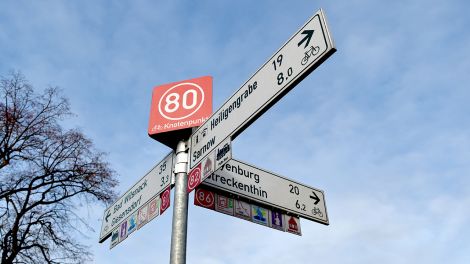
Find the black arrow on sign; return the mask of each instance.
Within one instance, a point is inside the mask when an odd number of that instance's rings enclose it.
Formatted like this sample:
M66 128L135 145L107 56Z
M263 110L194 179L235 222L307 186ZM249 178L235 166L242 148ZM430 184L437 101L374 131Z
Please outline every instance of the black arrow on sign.
M111 215L110 211L108 211L106 216L105 219L107 223L108 221L108 219Z
M314 196L310 195L310 198L314 200L315 201L314 203L315 205L319 203L320 199L316 194L314 191L312 191L313 195Z
M305 37L298 43L298 47L299 46L304 42L307 40L307 41L304 47L305 48L307 47L313 35L314 31L315 30L305 30L300 34L305 34Z

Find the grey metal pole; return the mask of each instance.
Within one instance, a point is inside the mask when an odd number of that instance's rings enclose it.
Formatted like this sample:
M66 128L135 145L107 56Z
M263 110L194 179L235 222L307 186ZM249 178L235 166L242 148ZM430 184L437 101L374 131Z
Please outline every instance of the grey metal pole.
M186 152L186 141L180 141L177 146L176 150L175 181L174 206L173 214L172 231L171 243L170 264L185 264L186 260L187 227L188 209L187 179L187 171L188 155Z

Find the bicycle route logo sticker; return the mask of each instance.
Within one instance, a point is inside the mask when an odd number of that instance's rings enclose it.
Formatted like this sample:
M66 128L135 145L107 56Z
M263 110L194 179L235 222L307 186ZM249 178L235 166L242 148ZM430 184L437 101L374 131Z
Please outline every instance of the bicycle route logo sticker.
M169 208L170 204L170 187L168 187L160 196L161 200L160 213L160 215L163 214L164 211Z
M230 215L234 215L234 202L233 198L228 197L220 194L217 194L216 197L216 202L215 209L216 211Z
M205 158L201 164L205 164L202 166L203 170L203 178L205 178L211 175L215 171L214 168L215 163L214 163L212 155L209 155L209 156Z
M269 210L260 206L256 205L252 205L251 207L252 215L252 221L259 224L267 226L269 225Z
M235 200L235 204L234 213L235 216L246 220L251 221L251 216L252 218L251 211L251 206L249 203L239 200Z
M296 217L292 216L288 216L289 219L287 221L287 232L293 233L299 235L301 235L300 223L300 219Z
M116 229L112 232L110 245L110 249L111 249L117 245L120 241L119 237L120 229L118 228Z
M120 226L120 241L122 241L127 238L127 220L123 222L122 222Z
M144 205L146 206L141 207L138 212L138 223L137 228L139 229L145 225L147 223L148 219L148 205Z
M215 210L215 196L214 192L205 189L199 188L196 189L194 204L199 206L213 210Z
M272 210L274 211L271 211L271 219L270 223L271 223L270 227L284 231L285 230L285 226L283 214L280 212L276 211Z
M193 190L200 184L201 180L201 173L202 175L201 168L202 166L200 162L188 175L187 192L188 193L189 193Z
M128 227L127 234L129 235L134 232L137 228L137 212L136 212L132 214L131 214L128 219Z
M149 202L148 207L148 221L149 221L158 216L160 211L160 207L161 201L160 197L156 197Z
M216 162L215 166L215 170L217 170L222 167L225 163L232 159L232 154L231 141L230 137L228 137L218 145L214 151L215 153L215 158Z

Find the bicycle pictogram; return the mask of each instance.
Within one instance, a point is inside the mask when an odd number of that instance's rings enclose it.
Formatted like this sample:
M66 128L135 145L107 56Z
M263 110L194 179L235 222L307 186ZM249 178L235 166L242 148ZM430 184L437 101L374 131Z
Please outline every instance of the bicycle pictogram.
M304 54L306 55L302 58L301 63L301 65L304 65L308 63L310 57L318 54L320 50L319 46L310 46L309 50L307 50Z
M314 207L312 210L312 213L314 216L317 215L320 217L323 217L323 213L321 211L318 207Z

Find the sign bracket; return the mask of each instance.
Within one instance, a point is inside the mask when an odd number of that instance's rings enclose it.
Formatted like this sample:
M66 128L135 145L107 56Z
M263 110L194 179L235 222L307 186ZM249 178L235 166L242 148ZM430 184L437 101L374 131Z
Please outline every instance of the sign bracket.
M189 156L187 152L184 152L188 149L187 148L181 152L178 153L177 151L176 155L176 159L175 163L174 172L175 174L179 173L183 173L183 172L187 173L187 167L188 161ZM184 143L185 145L187 144L185 143ZM178 152L178 149L177 150Z

